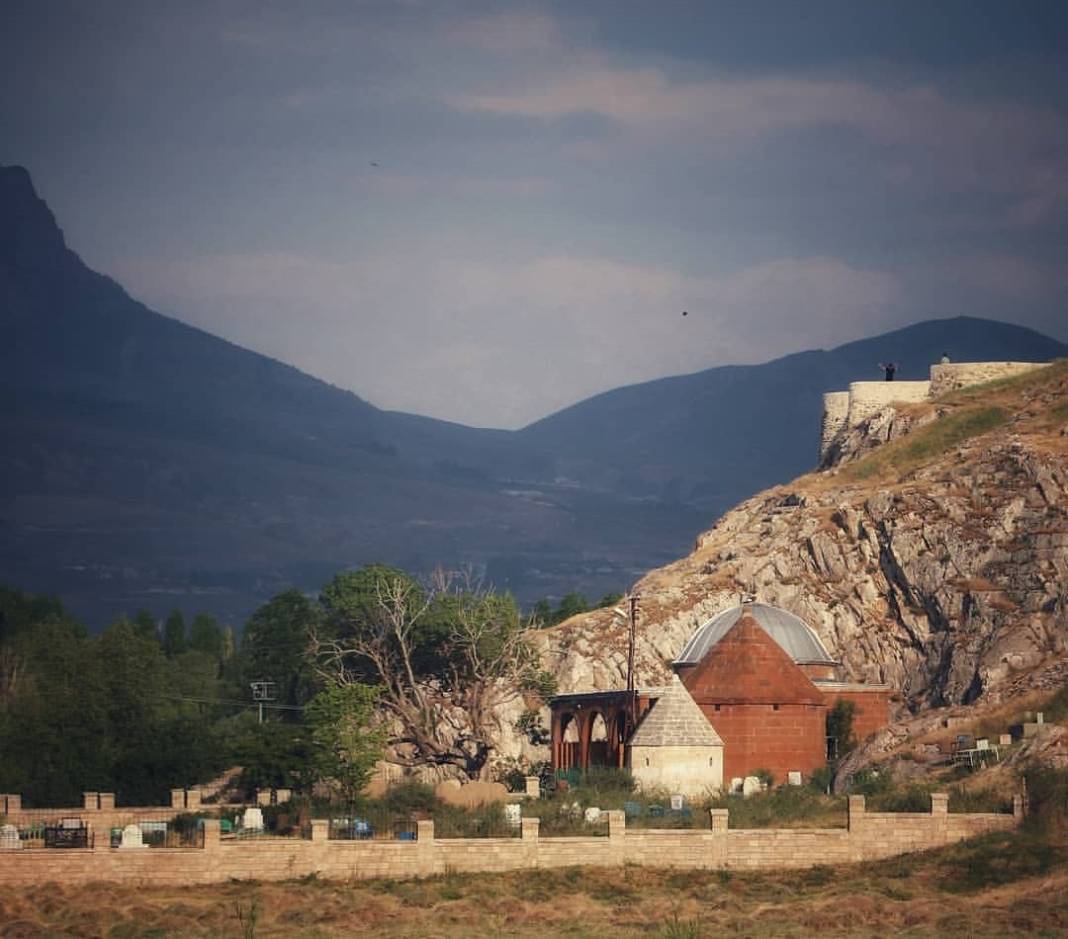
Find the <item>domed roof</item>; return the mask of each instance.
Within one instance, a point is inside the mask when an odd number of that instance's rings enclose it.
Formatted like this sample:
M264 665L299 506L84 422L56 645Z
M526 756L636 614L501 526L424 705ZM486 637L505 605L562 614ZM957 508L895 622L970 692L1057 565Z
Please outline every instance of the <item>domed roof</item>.
M752 616L768 635L798 664L836 664L813 629L797 616L779 608L759 603L752 603L748 608ZM742 616L743 606L735 606L716 615L697 630L676 659L674 665L695 665L701 661L713 646L717 644Z

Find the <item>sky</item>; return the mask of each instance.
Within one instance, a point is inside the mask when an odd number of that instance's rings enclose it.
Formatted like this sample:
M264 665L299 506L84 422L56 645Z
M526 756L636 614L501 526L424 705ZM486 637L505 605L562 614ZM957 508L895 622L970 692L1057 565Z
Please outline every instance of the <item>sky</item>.
M76 252L151 307L351 390L378 406L482 426L516 428L600 391L643 380L836 345L926 319L967 314L1020 323L1068 341L1068 5L1049 2L721 2L360 2L75 2L4 0L0 47L0 163L26 165Z

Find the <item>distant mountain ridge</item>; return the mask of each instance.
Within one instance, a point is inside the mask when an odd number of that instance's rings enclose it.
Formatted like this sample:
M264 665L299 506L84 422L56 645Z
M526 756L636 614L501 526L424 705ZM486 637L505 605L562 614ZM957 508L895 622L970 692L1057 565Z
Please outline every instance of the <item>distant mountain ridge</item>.
M903 363L901 377L917 374L945 347L956 357L1045 358L1068 353L1066 346L1022 328L979 320L935 321L827 352L807 352L759 366L720 368L606 392L515 432L480 429L376 408L356 395L146 308L110 279L87 268L65 242L53 216L22 167L0 167L0 324L8 341L0 345L0 426L7 444L0 453L0 580L35 591L57 593L95 625L144 605L158 614L173 606L209 610L236 622L283 585L314 590L338 569L381 559L415 570L468 564L525 601L578 588L593 596L628 585L649 568L677 556L719 513L754 491L812 467L817 454L820 394L872 373L875 361L888 355Z

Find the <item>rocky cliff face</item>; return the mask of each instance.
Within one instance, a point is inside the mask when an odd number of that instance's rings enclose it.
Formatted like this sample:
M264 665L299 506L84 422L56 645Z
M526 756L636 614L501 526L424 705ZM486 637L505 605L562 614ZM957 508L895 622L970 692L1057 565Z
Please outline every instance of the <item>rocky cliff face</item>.
M692 555L647 575L635 587L642 596L637 658L640 684L660 683L688 637L707 617L736 602L742 590L797 613L814 627L850 679L887 682L900 691L900 714L939 705L987 702L1062 683L1068 675L1068 364L1062 363L1033 376L972 388L896 413L891 409L872 416L843 448L837 465L759 494L730 511L699 539ZM574 617L539 638L562 691L620 688L625 674L626 625L609 610Z

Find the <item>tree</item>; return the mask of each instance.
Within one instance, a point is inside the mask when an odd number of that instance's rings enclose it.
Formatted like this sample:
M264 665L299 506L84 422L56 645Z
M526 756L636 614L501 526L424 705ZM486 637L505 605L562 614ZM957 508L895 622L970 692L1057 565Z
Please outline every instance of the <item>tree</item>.
M375 702L379 689L358 683L330 685L318 694L306 708L305 719L310 731L313 751L312 757L319 779L334 780L347 802L352 803L366 784L377 760L381 757L387 736L382 728L375 725Z
M214 616L206 613L197 613L192 622L189 632L188 647L193 650L205 653L219 659L223 657L224 647L224 636L223 632Z
M391 723L389 760L407 766L451 766L474 778L479 778L493 749L492 722L497 711L525 688L537 685L544 676L513 598L478 589L456 577L441 575L426 589L405 574L376 567L364 570L359 578L339 574L322 592L328 612L327 629L315 637L314 648L320 674L336 685L378 684L378 704ZM350 596L349 587L360 592Z
M246 624L242 644L244 678L246 682L269 680L275 682L278 703L294 707L303 706L313 697L316 689L315 675L308 658L309 640L319 623L320 609L296 588L282 592L255 611Z
M171 658L186 650L186 627L182 612L178 609L173 609L164 624L162 642L163 648L166 655Z

